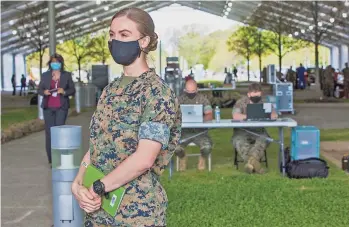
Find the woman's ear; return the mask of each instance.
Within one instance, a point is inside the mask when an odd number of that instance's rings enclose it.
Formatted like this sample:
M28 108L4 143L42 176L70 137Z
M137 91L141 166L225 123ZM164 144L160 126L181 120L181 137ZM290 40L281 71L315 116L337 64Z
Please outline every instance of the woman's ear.
M140 46L142 50L144 50L149 46L150 42L150 37L148 36L146 36L141 39L140 40Z

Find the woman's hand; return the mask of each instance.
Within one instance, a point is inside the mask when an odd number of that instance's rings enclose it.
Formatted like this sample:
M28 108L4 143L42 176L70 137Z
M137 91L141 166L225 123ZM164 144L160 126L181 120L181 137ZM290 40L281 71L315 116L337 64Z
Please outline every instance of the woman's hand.
M64 94L64 89L62 88L58 88L57 93L60 94Z
M91 186L88 191L89 191L90 194L95 198L100 198L100 196L94 192L93 187L94 186Z
M48 91L50 90L44 90L44 95L47 95L48 96L52 94Z
M97 196L93 196L89 191L88 189L81 185L75 182L73 182L72 187L72 192L75 198L77 199L80 206L86 213L91 213L96 211L100 209L101 205L101 197Z

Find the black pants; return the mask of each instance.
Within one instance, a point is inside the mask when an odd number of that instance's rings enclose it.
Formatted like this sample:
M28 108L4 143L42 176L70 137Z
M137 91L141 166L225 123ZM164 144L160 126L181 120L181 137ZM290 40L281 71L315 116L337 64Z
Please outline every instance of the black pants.
M23 92L24 97L25 95L26 86L21 86L20 92L20 96L22 96L22 90Z
M52 161L51 150L51 137L50 128L54 126L57 126L64 125L67 117L68 111L68 110L61 109L47 108L48 109L44 109L45 130L46 138L46 150L49 163L53 162Z

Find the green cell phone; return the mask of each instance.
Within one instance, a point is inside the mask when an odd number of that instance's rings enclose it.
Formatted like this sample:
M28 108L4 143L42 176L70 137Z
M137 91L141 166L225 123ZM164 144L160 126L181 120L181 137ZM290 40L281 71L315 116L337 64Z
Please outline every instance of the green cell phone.
M125 192L125 187L121 187L117 189L113 191L109 192L109 195L108 200L104 195L102 198L102 203L101 207L109 214L114 218L118 210L122 200ZM105 176L102 172L92 165L88 165L85 163L81 164L86 167L86 171L83 180L83 184L86 188L90 188L95 181L103 178Z

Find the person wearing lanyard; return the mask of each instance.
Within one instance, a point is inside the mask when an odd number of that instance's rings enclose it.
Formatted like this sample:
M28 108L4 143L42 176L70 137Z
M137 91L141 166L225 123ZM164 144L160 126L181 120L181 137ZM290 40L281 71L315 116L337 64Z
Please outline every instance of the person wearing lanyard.
M49 70L43 74L38 89L38 93L43 96L43 100L41 106L44 111L45 130L46 136L46 150L49 163L51 165L51 139L50 128L54 126L64 125L68 114L68 110L70 107L69 100L69 96L75 95L75 87L73 82L72 77L70 72L64 71L64 60L62 56L58 54L53 54L50 58L48 65Z
M92 165L104 173L105 177L94 182L90 188L85 188L82 184L86 168L82 164L72 186L72 191L80 206L87 213L84 227L151 226L166 226L166 210L168 202L166 193L160 182L159 178L169 163L181 136L181 115L179 102L175 94L163 80L148 66L146 58L148 52L156 50L158 38L154 30L154 22L148 13L138 8L125 8L115 14L111 21L110 30L109 49L114 60L118 64L123 65L123 75L110 83L104 89L90 123L90 140L89 150L84 157L82 162ZM122 186L126 191L115 217L110 215L100 208L101 204L101 198L107 193Z

